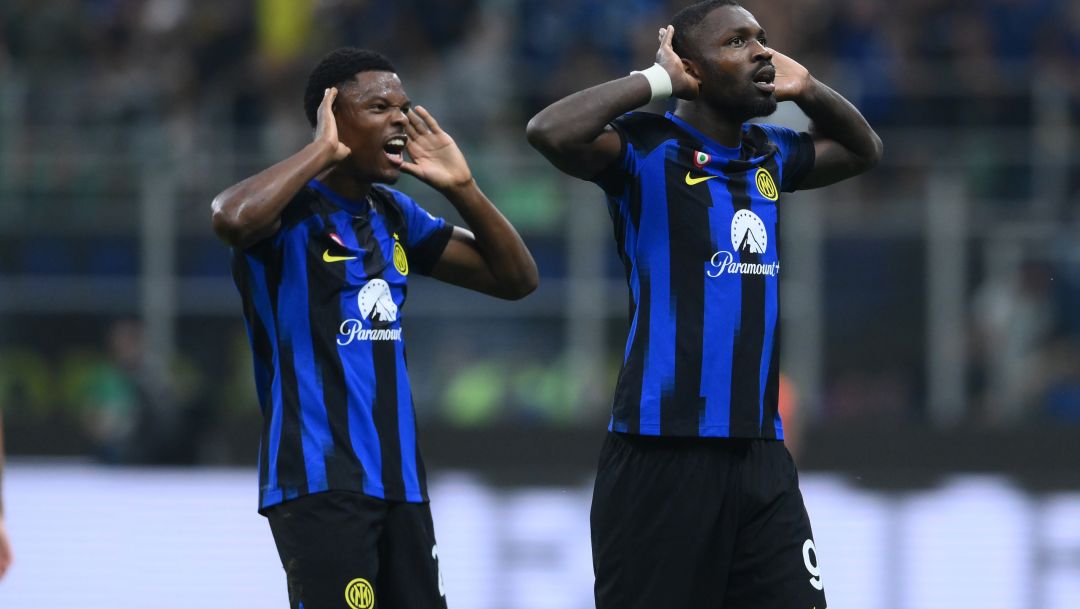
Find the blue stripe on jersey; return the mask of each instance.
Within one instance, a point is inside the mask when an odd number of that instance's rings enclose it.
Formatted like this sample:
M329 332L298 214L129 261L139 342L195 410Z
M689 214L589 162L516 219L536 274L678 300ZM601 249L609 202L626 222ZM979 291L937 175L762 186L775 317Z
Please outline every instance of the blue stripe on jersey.
M325 456L333 447L327 414L322 398L321 381L321 372L315 360L311 333L308 300L307 244L308 230L293 230L285 235L286 244L285 251L288 256L283 262L294 281L282 282L279 288L278 312L280 320L293 354L301 419L301 440L303 448L308 494L328 489ZM317 215L304 222L321 221Z
M404 357L404 345L402 341L395 341L395 364L397 388L396 394L397 402L397 419L399 439L399 445L402 474L407 500L421 501L416 455L416 431L411 391L407 375L403 373L406 367ZM370 222L376 234L389 234L384 218L379 213L371 213ZM387 261L393 260L392 248L390 252L382 252ZM398 273L393 264L389 264L386 273Z
M270 403L271 395L269 386L272 381L273 373L266 362L260 361L258 357L253 357L253 372L255 380L255 388L260 409L262 416L267 416L268 409L272 408ZM245 318L244 323L250 344L254 344L256 339L249 319ZM275 347L274 358L275 370L276 368L276 346L272 342L272 346ZM260 325L267 326L260 318Z
M699 423L699 434L709 436L727 436L730 432L730 393L734 346L734 334L730 329L737 327L741 318L741 307L742 303L741 282L730 282L731 286L725 288L725 277L710 277L709 272L716 272L710 260L705 261L703 278L705 282L703 334L702 361L701 395L705 400L705 408ZM709 228L714 252L728 249L730 242L730 226L734 213L726 184L717 179L708 183L714 204L709 210Z
M759 400L759 427L764 428L764 404L772 352L777 347L774 343L774 336L778 320L778 276L765 276L764 286L765 290L765 308L763 346L760 369ZM775 203L767 200L761 196L755 185L754 174L756 168L747 171L747 190L751 203L751 210L759 216L767 228L770 238L776 241L777 235L775 228L777 221L777 209ZM773 243L760 257L760 263L767 264L777 262L779 257L779 243Z
M408 374L404 354L404 343L398 340L395 344L397 391L399 404L398 415L401 452L402 472L407 501L422 501L417 464L416 424Z
M638 257L636 267L649 278L649 333L645 356L641 394L640 429L642 434L656 435L660 433L660 408L663 395L670 392L674 381L675 335L671 330L675 322L672 310L670 279L670 255L665 165L663 161L653 161L653 156L675 152L675 147L660 146L646 158L641 176L641 217L639 231L640 248L656 254L648 258Z
M355 342L345 347L339 347L339 353L342 359L348 391L349 425L349 434L353 448L360 460L364 471L363 490L366 494L378 497L383 496L381 444L372 415L374 400L374 384L370 378L373 367L372 346L370 342L359 343ZM343 301L343 313L348 310L355 310L355 306L350 307Z
M271 365L273 379L270 393L272 404L270 411L270 427L267 463L268 478L263 491L264 495L261 508L281 501L281 495L278 483L277 469L282 425L281 415L282 411L282 399L279 345L271 302L264 265L255 256L245 255L244 258L249 270L251 299L259 320L267 334L272 348L273 358Z
M634 307L634 315L632 319L624 352L624 365L629 358L637 328L640 305L640 287L639 270L636 258L636 250L638 238L638 230L633 221L629 208L629 194L620 197L618 204L618 213L622 216L624 226L623 247L625 259L632 261L629 281Z
M348 404L348 432L353 449L360 460L364 475L362 489L365 494L379 497L383 496L381 445L372 414L374 403L374 368L371 342L355 341L345 346L339 344L338 350L345 376ZM349 214L337 213L331 216L337 236L351 249L361 249L351 225ZM342 320L354 317L357 311L356 292L342 290L341 297ZM360 286L366 278L363 272L363 265L346 266L355 275L348 278Z
M640 283L638 265L636 259L632 267L630 281L630 288L634 304L634 315L632 319L624 352L624 366L627 362L630 355L634 339L636 335L638 323L638 317L640 313Z

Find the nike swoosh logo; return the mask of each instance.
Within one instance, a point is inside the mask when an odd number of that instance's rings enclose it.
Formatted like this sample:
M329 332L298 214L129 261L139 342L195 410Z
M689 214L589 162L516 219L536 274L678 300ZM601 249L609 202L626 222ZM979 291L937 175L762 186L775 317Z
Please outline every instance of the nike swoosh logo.
M324 252L322 257L324 261L329 263L345 261L349 260L353 260L357 258L356 256L334 256L330 254L328 249L324 251Z
M695 178L691 176L690 172L688 172L685 177L685 183L688 185L693 186L708 180L718 177L714 175L708 175Z

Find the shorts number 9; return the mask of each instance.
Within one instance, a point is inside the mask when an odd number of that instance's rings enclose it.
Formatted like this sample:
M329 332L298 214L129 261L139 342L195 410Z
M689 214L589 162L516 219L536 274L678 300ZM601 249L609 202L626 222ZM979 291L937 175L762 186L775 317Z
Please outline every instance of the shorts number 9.
M823 590L820 569L817 563L816 548L813 539L808 539L803 543L802 551L805 567L812 576L809 580L810 585L819 591Z

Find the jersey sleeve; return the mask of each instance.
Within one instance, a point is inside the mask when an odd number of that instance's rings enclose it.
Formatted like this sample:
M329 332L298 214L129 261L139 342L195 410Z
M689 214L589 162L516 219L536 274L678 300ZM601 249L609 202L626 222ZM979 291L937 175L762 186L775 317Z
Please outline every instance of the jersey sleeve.
M625 115L612 121L609 125L620 139L621 144L619 156L609 165L598 174L589 180L595 183L609 195L618 196L622 194L628 184L638 172L638 152L634 146L632 133L634 128L632 123L628 119L629 115Z
M394 198L402 212L406 235L403 244L412 267L420 274L429 275L442 254L453 232L453 226L441 218L435 216L421 207L417 202L402 193L394 191Z
M774 125L763 124L758 126L763 130L770 141L777 146L782 168L781 191L786 192L793 192L797 189L805 177L813 168L815 157L815 150L811 136L805 132L798 132L788 128Z

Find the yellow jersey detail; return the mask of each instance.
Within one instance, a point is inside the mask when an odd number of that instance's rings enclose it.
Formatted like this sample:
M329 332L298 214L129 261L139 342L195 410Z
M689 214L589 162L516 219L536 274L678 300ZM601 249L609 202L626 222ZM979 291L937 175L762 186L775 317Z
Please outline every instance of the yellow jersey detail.
M760 194L768 200L777 201L779 193L773 178L769 172L763 168L759 168L755 174L755 184Z

